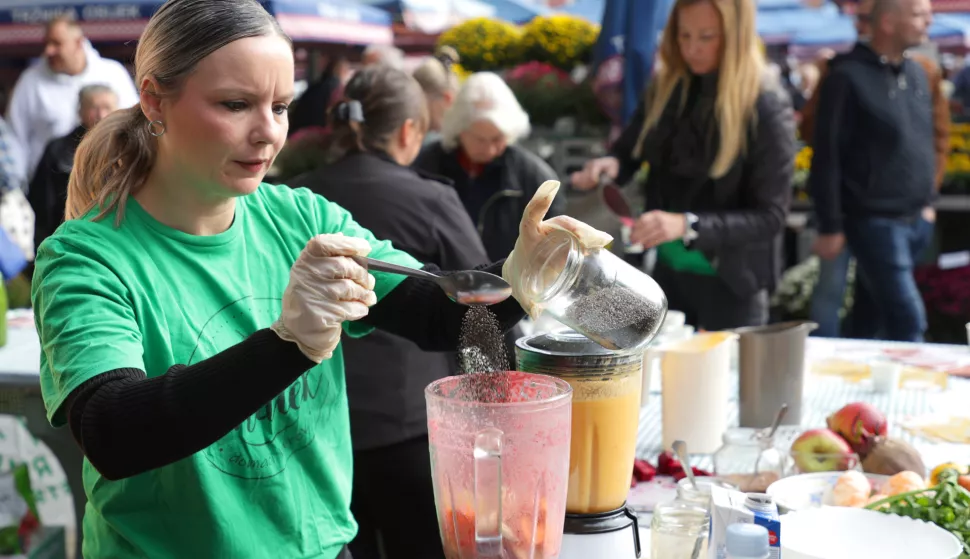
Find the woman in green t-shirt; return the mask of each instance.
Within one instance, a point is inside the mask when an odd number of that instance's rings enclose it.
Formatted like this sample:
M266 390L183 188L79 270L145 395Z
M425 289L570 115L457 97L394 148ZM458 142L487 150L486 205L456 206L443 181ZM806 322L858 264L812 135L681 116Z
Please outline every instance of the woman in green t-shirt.
M153 15L138 45L135 61L141 104L111 114L88 133L78 149L68 191L66 222L39 247L32 295L41 345L41 384L49 419L56 426L68 425L85 455L83 474L86 498L83 552L87 559L126 557L179 558L348 558L345 547L358 529L349 511L352 456L340 335L363 336L375 327L405 337L427 350L455 350L465 308L450 302L432 282L368 272L349 257L364 255L412 267L423 265L357 224L346 210L307 190L261 183L287 136L287 106L293 96L294 66L291 44L274 19L254 0L170 0ZM511 261L528 258L536 242L554 224L601 243L609 239L581 223L562 218L542 222L557 188L543 187L528 208ZM513 299L492 307L508 328L523 315ZM486 268L501 274L501 261ZM512 277L513 292L523 293Z

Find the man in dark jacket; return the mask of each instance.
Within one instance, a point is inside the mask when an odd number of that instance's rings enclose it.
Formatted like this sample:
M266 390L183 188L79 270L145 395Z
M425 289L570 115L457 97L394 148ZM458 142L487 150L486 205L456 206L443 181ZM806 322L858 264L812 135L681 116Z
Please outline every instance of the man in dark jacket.
M913 276L914 262L929 242L933 227L922 214L932 198L936 163L934 147L933 99L930 80L922 66L907 57L906 50L925 42L932 17L929 0L874 0L871 16L871 38L868 44L860 42L850 53L834 58L819 95L814 142L815 152L809 184L819 224L819 237L814 248L821 258L832 259L839 255L847 243L857 261L857 271L873 303L855 310L854 328L861 337L874 337L878 333L892 340L921 341L926 327L925 309Z
M51 141L46 147L31 181L28 193L28 199L34 211L36 218L34 235L36 248L63 222L69 177L73 166L75 152L85 133L118 107L118 96L112 89L104 85L88 85L79 91L79 112L81 124L66 136Z

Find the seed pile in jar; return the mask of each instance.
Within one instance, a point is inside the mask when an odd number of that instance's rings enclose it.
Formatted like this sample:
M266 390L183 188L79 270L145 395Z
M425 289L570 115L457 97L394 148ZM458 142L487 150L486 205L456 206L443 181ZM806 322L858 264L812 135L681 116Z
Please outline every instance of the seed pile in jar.
M589 293L577 299L566 311L566 318L579 326L596 341L608 349L619 350L632 348L642 341L657 322L661 308L650 303L626 287L614 286Z
M488 306L476 305L468 308L463 320L459 344L459 368L462 378L456 396L462 400L492 403L508 401L509 381L507 373L510 368L504 339L499 322Z

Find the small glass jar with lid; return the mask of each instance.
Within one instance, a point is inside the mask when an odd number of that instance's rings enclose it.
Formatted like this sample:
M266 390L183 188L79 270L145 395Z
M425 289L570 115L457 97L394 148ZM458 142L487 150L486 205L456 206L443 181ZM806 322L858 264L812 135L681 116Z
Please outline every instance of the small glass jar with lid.
M530 258L521 271L521 286L525 296L559 321L608 349L616 351L642 350L658 332L667 310L667 299L659 285L649 276L631 265L605 248L585 249L574 235L568 232L557 230L549 233L533 250Z
M677 500L695 505L704 508L710 512L711 510L711 501L712 487L716 487L715 486L737 491L739 487L729 482L715 477L703 476L695 477L697 485L696 489L686 477L678 481L677 486Z
M736 485L740 491L762 493L766 491L767 487L785 476L787 461L785 454L775 447L774 437L769 437L764 430L748 428L734 428L724 433L722 446L716 451L713 457L715 475L719 478Z
M707 555L711 515L706 509L683 501L674 501L655 506L651 523L651 557L667 559L705 559Z

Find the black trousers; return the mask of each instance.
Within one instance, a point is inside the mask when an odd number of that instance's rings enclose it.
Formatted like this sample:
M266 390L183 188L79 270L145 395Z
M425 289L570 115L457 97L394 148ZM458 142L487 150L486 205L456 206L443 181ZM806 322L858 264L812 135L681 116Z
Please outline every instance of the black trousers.
M676 271L658 261L653 272L653 277L667 295L669 309L684 312L686 316L686 323L708 331L715 331L750 326L759 326L767 323L769 316L769 298L766 290L762 290L747 298L738 297L718 276L707 276Z
M359 525L358 535L349 547L354 559L445 559L437 521L433 490L428 439L426 435L412 440L386 447L354 452L354 471L351 510Z

